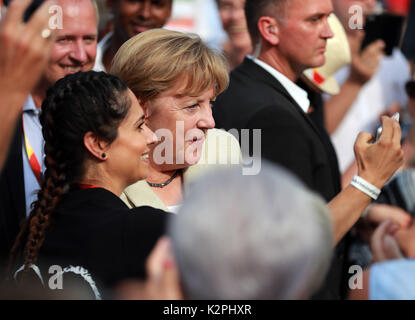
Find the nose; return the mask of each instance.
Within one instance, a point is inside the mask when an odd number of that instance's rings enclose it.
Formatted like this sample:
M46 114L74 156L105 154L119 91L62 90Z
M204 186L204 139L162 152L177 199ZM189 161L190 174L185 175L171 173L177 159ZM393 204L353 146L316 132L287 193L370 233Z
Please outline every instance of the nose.
M238 9L237 9L234 7L230 9L230 16L232 20L237 20L238 18Z
M88 58L86 50L85 45L82 40L78 40L80 41L76 41L73 45L73 47L70 53L70 58L71 58L83 64L87 62Z
M145 0L141 5L139 10L138 13L139 18L146 19L148 19L151 15L151 1Z
M204 110L202 115L198 122L198 127L201 129L211 129L215 127L215 123L214 119L212 115L212 110L210 106L210 104L208 107L202 108L206 110Z
M147 145L149 145L156 144L158 141L158 139L156 135L148 126L144 125L144 132Z
M324 27L322 31L322 37L325 39L329 39L334 37L334 34L329 24L327 18L324 24Z

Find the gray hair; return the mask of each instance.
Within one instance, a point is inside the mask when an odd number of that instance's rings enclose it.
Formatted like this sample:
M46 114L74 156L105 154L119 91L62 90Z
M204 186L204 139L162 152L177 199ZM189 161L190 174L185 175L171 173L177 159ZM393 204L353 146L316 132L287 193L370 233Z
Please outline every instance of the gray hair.
M315 293L323 281L330 264L333 245L332 225L329 212L323 200L315 194L309 191L292 175L275 166L263 163L261 174L257 176L242 176L240 170L217 171L203 177L189 189L189 193L177 217L170 222L169 229L185 295L191 299L303 299Z
M96 16L97 22L97 26L98 26L100 19L100 14L97 2L96 0L90 0L91 4L92 3ZM66 1L64 0L59 0L62 1Z
M98 5L96 1L97 0L91 0L93 6L95 10L97 21L97 22L99 26L100 17L100 13Z

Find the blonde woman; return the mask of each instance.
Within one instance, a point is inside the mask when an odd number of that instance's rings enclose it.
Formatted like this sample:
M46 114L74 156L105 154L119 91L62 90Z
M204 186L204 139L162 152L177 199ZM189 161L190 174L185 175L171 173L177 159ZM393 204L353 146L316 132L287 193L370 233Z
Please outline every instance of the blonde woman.
M240 150L238 142L231 134L216 129L211 108L216 96L227 87L229 79L226 65L221 55L215 52L204 44L198 36L160 29L154 29L142 33L132 38L121 47L114 58L111 73L123 79L139 100L145 111L147 124L158 136L160 143L151 148L149 174L147 180L134 184L124 191L122 198L130 207L148 205L175 213L179 207L188 182L200 175L204 171L215 168L219 165L230 165L238 163L240 159Z

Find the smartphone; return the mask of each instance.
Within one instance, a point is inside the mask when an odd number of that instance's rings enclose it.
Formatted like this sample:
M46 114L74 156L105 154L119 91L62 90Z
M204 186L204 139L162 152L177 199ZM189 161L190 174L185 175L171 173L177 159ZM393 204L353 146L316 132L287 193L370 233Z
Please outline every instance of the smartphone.
M379 39L383 40L385 43L385 54L388 56L392 55L394 48L399 46L401 40L403 29L404 21L404 17L399 15L395 15L387 13L372 15L367 16L366 20L366 24L364 28L365 33L365 37L362 43L361 50L371 43Z
M382 125L377 128L375 142L378 141L383 130ZM400 116L399 112L397 112L390 118L394 119L399 122Z
M26 10L24 14L24 19L23 17L24 22L27 22L35 11L38 9L45 0L32 0L31 4L29 6ZM4 3L6 7L7 7L12 0L4 0Z

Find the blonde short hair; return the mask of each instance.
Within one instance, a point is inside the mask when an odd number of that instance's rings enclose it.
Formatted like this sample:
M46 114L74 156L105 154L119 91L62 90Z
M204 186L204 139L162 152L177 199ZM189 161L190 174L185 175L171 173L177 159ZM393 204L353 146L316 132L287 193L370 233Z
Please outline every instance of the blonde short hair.
M139 99L146 101L153 99L182 81L184 85L184 91L177 94L196 96L215 86L216 95L225 90L229 82L229 77L226 64L222 55L216 52L203 43L199 36L162 29L152 29L134 36L122 45L113 59L111 73L122 79Z

